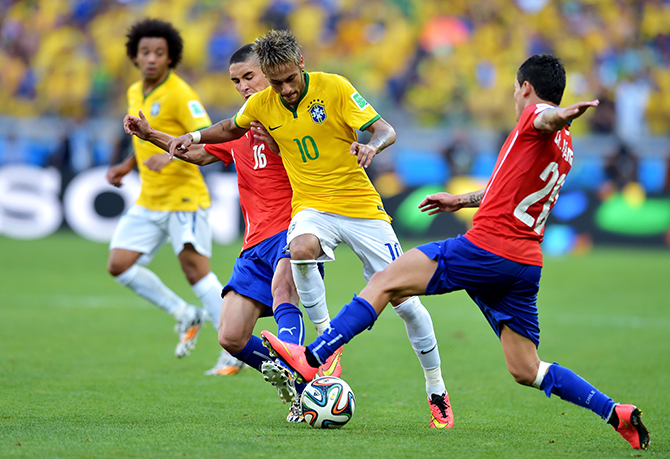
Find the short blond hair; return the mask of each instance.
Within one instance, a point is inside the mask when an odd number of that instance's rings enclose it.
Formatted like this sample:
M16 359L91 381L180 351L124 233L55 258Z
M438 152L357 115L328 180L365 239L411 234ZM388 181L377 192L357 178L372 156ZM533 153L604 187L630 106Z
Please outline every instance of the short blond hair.
M259 60L260 66L263 71L280 68L288 64L292 64L299 65L301 54L300 47L294 34L287 30L274 30L274 29L255 39L253 48Z

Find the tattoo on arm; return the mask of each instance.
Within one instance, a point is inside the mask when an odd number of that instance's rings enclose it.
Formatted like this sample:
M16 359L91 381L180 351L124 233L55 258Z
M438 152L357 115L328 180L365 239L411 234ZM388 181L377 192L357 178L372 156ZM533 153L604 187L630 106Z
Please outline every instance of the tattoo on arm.
M463 196L464 197L459 197L458 202L462 207L478 207L483 197L483 191L479 191Z
M226 130L225 125L224 127L223 121L219 123L221 127L223 132L227 131Z
M378 154L388 146L390 136L388 131L383 130L379 130L374 133L372 138L369 143L370 146L374 146L376 144L380 145L378 146L376 154Z

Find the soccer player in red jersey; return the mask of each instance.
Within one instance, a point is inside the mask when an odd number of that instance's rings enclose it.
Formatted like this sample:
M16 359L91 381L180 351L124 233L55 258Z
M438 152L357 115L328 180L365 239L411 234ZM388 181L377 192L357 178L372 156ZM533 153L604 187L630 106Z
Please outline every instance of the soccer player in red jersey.
M582 102L563 108L559 107L565 87L566 77L563 65L555 56L543 54L530 57L519 69L513 86L517 123L501 149L493 172L485 189L461 195L439 193L427 196L418 206L431 214L456 211L465 207L479 207L470 230L463 236L419 246L402 255L382 271L375 274L365 288L331 322L330 329L306 347L283 343L265 330L261 333L277 354L305 380L311 380L319 364L333 351L372 325L391 299L420 294L433 295L465 289L481 310L500 340L509 372L519 384L531 386L591 410L603 418L636 449L647 449L650 436L641 421L641 413L636 406L617 404L589 383L567 368L544 362L538 357L539 325L536 303L542 264L541 242L547 217L572 165L573 153L569 124L590 108L598 105L598 101Z
M237 140L220 144L194 145L181 157L199 165L207 165L220 160L227 165L234 163L236 167L240 202L245 225L244 241L240 256L236 259L230 280L223 288L223 299L219 329L219 342L231 355L263 373L266 380L276 386L283 401L292 403L287 422L298 422L302 420L298 395L303 385L296 385L288 371L277 371L277 364L266 365L271 359L267 349L258 337L253 335L253 328L260 317L274 314L280 335L289 342L303 344L305 334L301 312L298 307L299 298L293 281L289 254L284 253L287 231L291 218L292 190L277 145L260 123L254 123L253 128ZM269 84L259 66L251 45L245 45L231 56L229 69L232 81L240 94L246 99L253 94L266 88ZM127 116L124 120L126 132L151 142L164 149L172 137L151 128L141 112L139 117ZM341 368L338 364L338 376Z

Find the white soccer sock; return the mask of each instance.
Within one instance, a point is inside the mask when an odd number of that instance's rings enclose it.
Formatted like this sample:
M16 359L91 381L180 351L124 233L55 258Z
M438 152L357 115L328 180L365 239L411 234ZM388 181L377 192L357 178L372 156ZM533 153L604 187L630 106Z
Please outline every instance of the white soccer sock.
M319 334L329 327L330 322L330 318L326 300L325 285L318 268L316 260L291 260L291 268L296 288L302 303L310 319L315 325Z
M192 286L191 286L194 293L201 301L204 307L208 313L215 329L218 329L222 305L222 300L221 295L223 287L218 278L213 272L210 272Z
M433 394L443 395L446 391L445 384L442 377L441 372L441 367L439 366L435 368L429 370L424 368L424 373L426 381L426 392L429 397Z
M408 337L425 373L426 379L426 388L428 395L435 393L443 394L446 389L441 375L440 364L440 357L432 322L430 315L417 296L413 296L399 305L394 307L395 312L404 320Z
M135 264L127 270L114 278L120 285L128 287L137 294L173 315L179 307L187 303L165 285L155 273L140 265Z
M551 364L548 363L543 361L540 361L536 378L532 385L539 390L540 388L543 380Z
M322 335L330 326L330 318L328 315L325 320L322 322L318 323L314 323L317 333L318 336Z

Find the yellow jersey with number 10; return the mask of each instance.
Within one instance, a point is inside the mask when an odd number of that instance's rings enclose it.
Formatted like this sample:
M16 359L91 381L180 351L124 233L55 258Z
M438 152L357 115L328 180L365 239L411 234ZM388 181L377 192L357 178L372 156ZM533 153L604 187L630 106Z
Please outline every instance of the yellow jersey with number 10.
M133 145L142 184L140 196L136 203L148 209L158 211L196 211L198 207L207 208L211 203L208 191L198 166L179 160L172 161L159 172L149 170L143 163L150 157L157 154L166 154L163 150L146 141L133 136ZM145 96L141 80L130 86L127 93L129 106L128 113L136 117L141 109L152 127L167 134L175 136L210 126L212 122L196 94L190 86L171 71L164 81Z
M385 211L380 197L363 168L358 166L356 157L350 153L350 145L358 139L356 129L363 130L380 118L377 113L345 78L338 75L318 72L305 73L306 86L295 110L284 103L280 96L270 87L250 97L234 118L236 126L249 130L251 121L260 121L279 145L283 161L293 190L292 215L305 208L309 208L355 218L391 220Z

